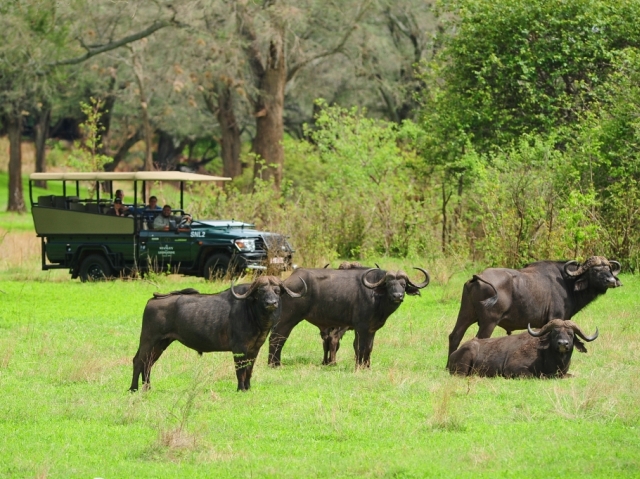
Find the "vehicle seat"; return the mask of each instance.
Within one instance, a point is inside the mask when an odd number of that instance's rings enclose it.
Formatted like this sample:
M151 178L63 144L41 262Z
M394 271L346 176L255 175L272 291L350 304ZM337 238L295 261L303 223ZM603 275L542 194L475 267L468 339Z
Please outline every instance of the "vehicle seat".
M97 214L101 213L99 205L95 203L87 203L85 206L85 211L89 213L92 213Z
M54 207L54 195L46 195L42 196L38 196L38 206L47 207Z
M60 209L66 209L66 203L67 205L66 198L63 196L53 196L53 207Z
M73 201L69 203L69 209L73 211L85 212L87 211L85 205L80 203L76 201Z

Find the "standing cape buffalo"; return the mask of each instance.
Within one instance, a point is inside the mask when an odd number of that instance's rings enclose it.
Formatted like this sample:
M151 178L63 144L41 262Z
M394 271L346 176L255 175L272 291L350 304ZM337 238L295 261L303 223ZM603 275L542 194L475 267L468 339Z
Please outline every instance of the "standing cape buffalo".
M568 320L555 319L545 324L538 332L532 331L529 325L527 332L511 336L483 339L474 338L466 342L450 356L448 367L451 374L466 375L476 374L489 377L502 376L506 378L517 377L549 377L566 375L569 368L574 345L580 352L587 353L584 344L575 335L588 342L595 340L598 336L597 327L594 336L586 336L575 322Z
M539 328L553 319L570 319L579 311L609 288L622 286L616 275L620 272L620 264L615 261L608 261L605 257L594 256L589 258L581 265L574 261L563 262L543 261L533 263L520 270L501 268L488 268L465 283L459 312L456 324L449 338L449 356L455 351L469 326L477 322L479 326L477 338L487 338L491 336L496 326L504 328L509 335L513 330L526 329L529 323L534 327Z
M355 330L354 348L356 357L356 365L369 367L375 334L385 323L387 319L400 305L404 299L405 292L410 295L419 295L419 290L429 284L429 275L425 270L418 268L425 276L424 283L414 284L403 271L387 272L376 268L366 270L354 269L339 270L321 269L298 269L284 283L289 283L303 279L308 286L308 294L298 302L290 301L284 296L280 321L276 323L270 336L269 355L269 364L279 367L282 348L293 328L304 319L322 330L345 327Z
M157 295L147 303L144 311L139 348L133 360L133 375L130 391L137 391L140 373L143 377L143 385L149 386L151 368L168 346L176 340L201 354L205 352L230 351L234 354L239 391L249 390L254 361L270 329L281 312L281 294L286 292L291 298L299 298L306 293L306 283L302 294L295 293L285 286L280 279L272 276L262 276L249 285L240 285L237 292L232 285L230 289L214 295L202 295L191 289L176 292L165 295Z
M320 334L323 344L324 355L322 363L324 365L332 365L336 364L336 356L340 346L340 342L345 333L351 328L348 326L344 326L340 327L320 328ZM360 269L364 270L369 268L356 261L351 262L345 261L339 265L338 270L356 269ZM326 264L325 269L330 265Z

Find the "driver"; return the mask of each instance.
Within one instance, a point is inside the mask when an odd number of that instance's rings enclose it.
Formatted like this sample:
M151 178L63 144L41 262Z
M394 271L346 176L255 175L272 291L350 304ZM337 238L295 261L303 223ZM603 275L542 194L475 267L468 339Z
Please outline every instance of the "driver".
M172 215L172 210L170 205L166 205L162 208L162 212L155 219L153 223L153 230L163 230L167 231L171 229L176 229L180 223L187 223L187 224L191 222L191 216L187 214L181 217L181 216Z

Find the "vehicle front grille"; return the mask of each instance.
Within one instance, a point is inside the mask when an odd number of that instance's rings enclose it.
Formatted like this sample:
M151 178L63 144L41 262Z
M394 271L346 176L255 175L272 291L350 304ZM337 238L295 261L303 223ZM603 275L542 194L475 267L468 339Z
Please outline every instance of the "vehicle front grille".
M265 242L263 238L256 238L255 243L256 251L266 251L267 248L266 247Z

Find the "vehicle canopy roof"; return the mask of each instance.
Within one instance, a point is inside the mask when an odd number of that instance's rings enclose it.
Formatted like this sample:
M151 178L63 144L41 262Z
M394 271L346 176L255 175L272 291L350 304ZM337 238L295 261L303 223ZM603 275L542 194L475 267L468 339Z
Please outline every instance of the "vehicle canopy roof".
M222 181L230 181L232 178L226 177L214 176L174 171L140 171L136 172L66 172L44 173L32 173L29 180L60 181L178 181L182 182L187 181L201 182Z

